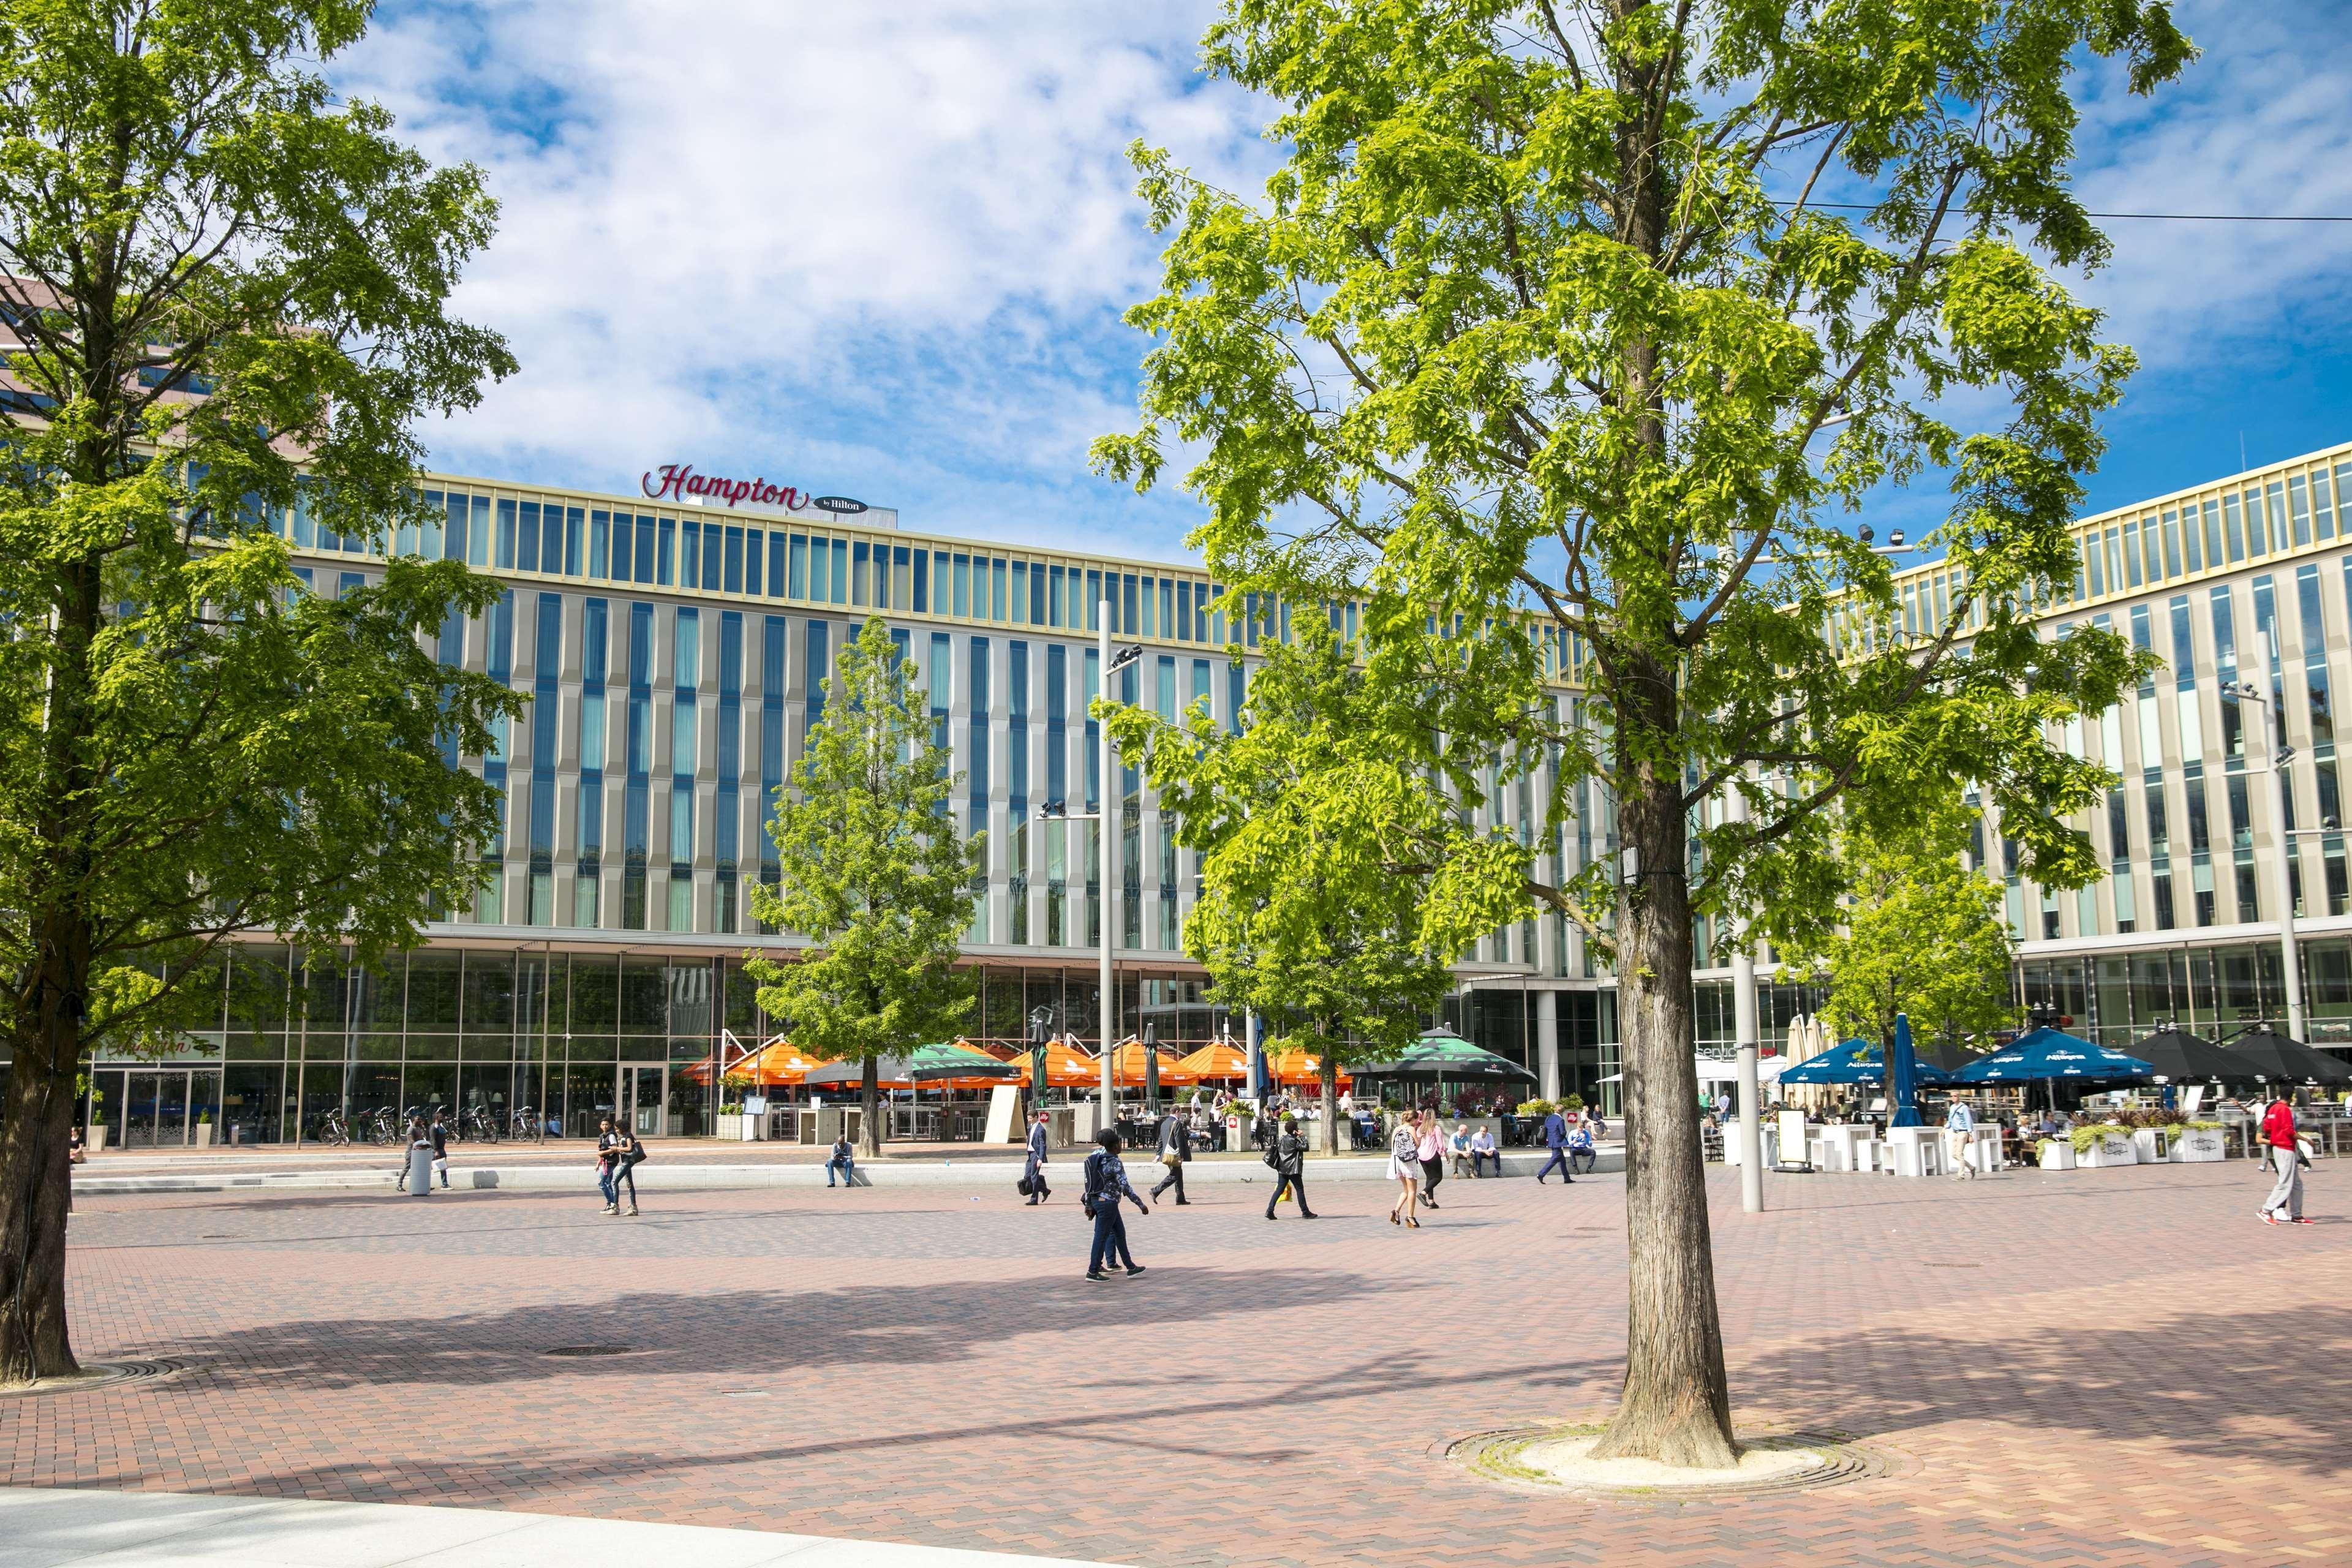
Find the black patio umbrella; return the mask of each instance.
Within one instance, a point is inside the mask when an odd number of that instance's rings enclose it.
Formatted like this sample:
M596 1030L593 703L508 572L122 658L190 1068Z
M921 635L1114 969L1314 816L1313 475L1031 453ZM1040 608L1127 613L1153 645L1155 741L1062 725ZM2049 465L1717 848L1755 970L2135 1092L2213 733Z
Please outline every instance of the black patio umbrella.
M2228 1043L2227 1051L2246 1060L2263 1077L2289 1082L2330 1085L2352 1083L2352 1069L2337 1059L2263 1026L2242 1033Z
M2132 1043L2128 1052L2150 1062L2158 1076L2177 1083L2200 1083L2207 1081L2246 1082L2267 1073L2239 1054L2168 1025Z

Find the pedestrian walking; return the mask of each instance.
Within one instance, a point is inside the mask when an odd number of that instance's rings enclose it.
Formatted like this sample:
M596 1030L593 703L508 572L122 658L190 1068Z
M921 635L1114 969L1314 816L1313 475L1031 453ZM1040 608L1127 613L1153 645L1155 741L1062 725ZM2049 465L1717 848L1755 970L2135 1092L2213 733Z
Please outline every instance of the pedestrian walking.
M1121 1140L1116 1131L1107 1129L1097 1134L1097 1149L1087 1156L1083 1165L1082 1208L1093 1224L1093 1237L1087 1279L1100 1281L1112 1278L1104 1268L1107 1262L1123 1267L1130 1278L1145 1271L1144 1267L1135 1262L1129 1250L1120 1205L1121 1197L1133 1201L1140 1214L1149 1215L1149 1205L1131 1187L1119 1157Z
M2262 1221L2270 1225L2281 1224L2280 1210L2285 1210L2288 1224L2311 1224L2303 1215L2302 1154L2298 1142L2294 1108L2283 1090L2276 1094L2263 1117L2263 1134L2277 1177L2273 1192L2261 1209Z
M1150 1191L1150 1197L1156 1202L1171 1184L1175 1191L1174 1204L1179 1206L1189 1205L1184 1184L1184 1165L1192 1154L1192 1136L1188 1119L1172 1110L1163 1120L1159 1131L1158 1159L1165 1168L1164 1178Z
M1418 1111L1407 1110L1397 1120L1391 1134L1391 1157L1388 1167L1389 1176L1400 1183L1401 1192L1391 1207L1391 1223L1412 1228L1419 1228L1415 1211L1421 1174L1417 1151L1419 1140Z
M1027 1153L1024 1179L1029 1206L1035 1206L1051 1195L1044 1169L1048 1158L1049 1127L1047 1111L1039 1109L1026 1134Z
M621 1214L621 1187L628 1187L628 1217L637 1218L637 1167L645 1163L645 1145L637 1142L637 1134L628 1130L628 1121L613 1121L612 1128L612 1206L604 1210L611 1215Z
M607 1115L600 1120L596 1163L599 1184L604 1201L604 1214L618 1215L616 1171L619 1156L619 1140L613 1119Z
M435 1107L427 1131L433 1152L433 1168L441 1187L446 1190L450 1186L447 1166L446 1145L448 1131L444 1108Z
M1560 1171L1564 1184L1572 1184L1573 1175L1566 1146L1570 1138L1565 1119L1558 1108L1554 1107L1548 1112L1543 1124L1543 1131L1549 1156L1546 1163L1538 1172L1538 1184L1542 1184L1555 1166Z
M1945 1125L1946 1137L1953 1166L1951 1175L1954 1180L1972 1180L1977 1173L1969 1157L1975 1125L1972 1109L1965 1100L1955 1097L1948 1103Z
M1416 1147L1416 1153L1423 1171L1424 1182L1422 1203L1434 1213L1441 1207L1434 1200L1435 1188L1444 1178L1445 1139L1440 1120L1433 1111L1423 1117Z
M1303 1219L1319 1218L1309 1207L1304 1186L1303 1171L1306 1146L1294 1116L1286 1116L1281 1123L1270 1158L1278 1179L1265 1208L1265 1219L1275 1221L1276 1205L1286 1191L1294 1199Z

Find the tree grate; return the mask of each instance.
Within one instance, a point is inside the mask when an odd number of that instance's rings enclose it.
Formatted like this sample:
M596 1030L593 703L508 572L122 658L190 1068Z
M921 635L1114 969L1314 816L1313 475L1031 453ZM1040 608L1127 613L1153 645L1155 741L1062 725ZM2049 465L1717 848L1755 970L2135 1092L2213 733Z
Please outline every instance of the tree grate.
M1561 1481L1524 1463L1520 1456L1533 1445L1599 1432L1600 1425L1586 1423L1519 1427L1475 1433L1433 1445L1432 1455L1449 1460L1486 1483L1516 1491L1563 1498L1601 1498L1631 1503L1676 1507L1815 1490L1884 1477L1910 1468L1893 1454L1859 1445L1849 1434L1825 1428L1747 1432L1738 1435L1745 1447L1811 1450L1821 1456L1819 1464L1775 1476L1668 1487Z
M193 1363L178 1358L158 1357L130 1360L83 1363L80 1375L41 1379L26 1385L0 1386L0 1398L18 1398L71 1394L117 1387L124 1384L169 1379L187 1371Z

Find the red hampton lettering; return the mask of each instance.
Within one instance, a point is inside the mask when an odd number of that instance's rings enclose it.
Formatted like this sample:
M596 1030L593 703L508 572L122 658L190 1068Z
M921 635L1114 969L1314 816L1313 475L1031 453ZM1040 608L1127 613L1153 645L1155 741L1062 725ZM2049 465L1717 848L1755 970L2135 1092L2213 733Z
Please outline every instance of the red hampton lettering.
M761 479L747 480L699 474L690 465L670 464L641 476L641 491L650 499L699 500L723 502L730 508L744 502L798 510L808 504L809 493L795 487L772 485Z

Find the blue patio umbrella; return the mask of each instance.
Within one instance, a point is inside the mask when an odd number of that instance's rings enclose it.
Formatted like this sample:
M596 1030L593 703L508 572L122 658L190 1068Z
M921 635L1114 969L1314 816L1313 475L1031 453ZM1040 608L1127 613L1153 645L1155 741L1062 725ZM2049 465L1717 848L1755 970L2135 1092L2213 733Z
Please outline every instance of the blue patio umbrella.
M1780 1073L1775 1083L1781 1085L1880 1085L1885 1078L1885 1052L1877 1046L1856 1037ZM1914 1060L1915 1083L1937 1087L1950 1080L1950 1076L1928 1062Z
M2157 1074L2153 1065L2146 1060L2043 1026L2032 1030L2006 1047L1964 1067L1956 1076L1958 1081L1976 1083L2018 1083L2046 1080L2111 1081L2153 1079Z

